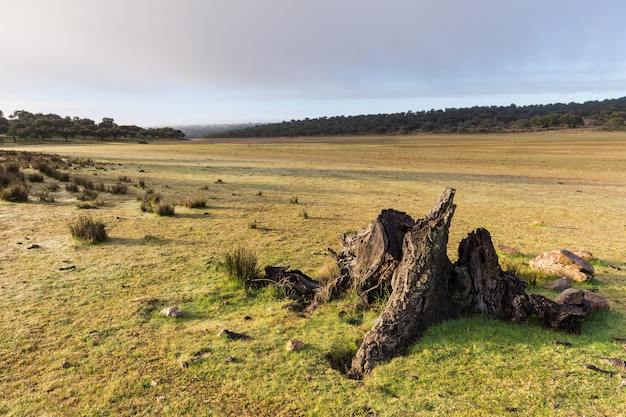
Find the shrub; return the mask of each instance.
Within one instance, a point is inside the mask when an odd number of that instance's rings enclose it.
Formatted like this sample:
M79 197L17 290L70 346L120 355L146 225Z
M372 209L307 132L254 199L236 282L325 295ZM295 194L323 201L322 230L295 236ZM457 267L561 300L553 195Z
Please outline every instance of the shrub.
M55 200L54 196L53 196L48 192L41 192L37 194L39 201L44 202L54 202Z
M19 169L16 164L11 164L6 167L0 165L0 189L7 187L24 181L24 176Z
M89 179L85 177L84 177L76 176L78 177L73 177L72 182L77 185L82 186L86 189L92 190L95 188L93 182Z
M84 189L77 197L78 199L82 201L92 201L96 199L98 195L97 192L93 191L94 190Z
M91 244L105 241L107 237L105 224L101 221L94 221L91 217L81 216L72 223L68 225L72 237L80 241L86 242Z
M257 221L255 220L252 221L248 223L248 228L251 229L257 229L258 227Z
M76 184L72 183L68 183L67 185L66 183L65 189L69 192L78 192L79 190L78 186Z
M293 196L292 198L291 196L290 203L293 204L298 204L298 198L297 196Z
M303 209L299 211L298 216L304 219L308 219L308 214L306 210L304 209Z
M58 191L59 187L59 184L56 182L51 182L47 184L46 185L46 190L51 192Z
M199 196L196 196L192 197L187 197L182 203L185 207L192 208L204 208L207 206L207 202L206 198Z
M111 193L114 194L126 194L127 192L127 185L119 183L114 185L113 185L110 190Z
M130 177L126 176L120 176L118 179L119 182L125 182L130 183L131 181Z
M24 202L28 201L28 188L23 184L13 184L4 189L0 193L0 198L3 200L13 202Z
M139 181L139 185L141 188L145 188L146 184L145 185L145 181L144 179L140 179Z
M57 176L55 177L54 178L62 182L69 182L70 180L70 175L67 173L58 172Z
M104 183L100 182L94 186L94 190L102 192L106 192L107 191L106 187Z
M247 292L254 288L256 280L260 277L260 270L258 266L256 254L252 251L242 247L240 247L233 251L225 254L223 265L228 276L240 284L244 289Z
M31 182L36 183L40 183L44 182L44 179L42 175L40 174L34 173L30 173L32 174L28 174L28 180Z
M102 206L105 204L103 199L99 196L97 196L94 200L86 201L81 201L81 202L77 204L77 208L82 209L96 209L100 206Z
M150 213L155 212L155 205L158 205L161 201L161 196L153 190L147 190L145 194L138 200L142 202L141 203L140 208L142 212L148 212ZM173 211L173 206L172 209Z
M175 214L175 209L173 204L166 202L162 200L153 208L153 212L160 216L174 216Z

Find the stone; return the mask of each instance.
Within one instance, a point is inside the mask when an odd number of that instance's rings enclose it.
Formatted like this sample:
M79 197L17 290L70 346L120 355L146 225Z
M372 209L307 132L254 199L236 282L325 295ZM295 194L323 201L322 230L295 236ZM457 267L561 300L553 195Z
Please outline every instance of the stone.
M64 361L60 364L60 368L64 368L65 369L70 367L71 366L69 362L65 360L66 361Z
M564 290L572 287L572 280L568 278L560 278L556 280L553 283L545 285L542 287L549 290L562 292Z
M582 282L587 280L594 276L595 272L593 267L589 262L582 258L567 250L554 250L539 255L529 262L531 268L536 271L541 271L559 276L566 277L578 282Z
M589 261L590 260L595 259L595 258L591 252L583 249L584 250L576 250L570 251L574 254L584 259Z
M286 350L290 352L296 350L300 350L304 348L304 344L302 341L298 340L289 340L286 345Z
M580 290L569 288L560 293L554 300L557 303L563 305L574 305L581 306L588 312L601 311L609 309L608 301L606 298L588 290Z
M160 312L163 316L170 317L174 317L174 318L178 317L182 315L182 311L176 306L171 306L166 308L165 308Z
M503 253L515 256L519 255L519 251L514 248L504 245L500 245L496 248L502 253Z

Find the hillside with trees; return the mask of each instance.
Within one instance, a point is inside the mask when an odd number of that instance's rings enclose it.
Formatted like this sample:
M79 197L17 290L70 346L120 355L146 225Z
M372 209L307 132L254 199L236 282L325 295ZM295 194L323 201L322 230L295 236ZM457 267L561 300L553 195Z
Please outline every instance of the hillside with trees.
M234 138L257 137L333 136L338 135L387 135L433 133L458 133L462 134L518 132L557 129L571 129L588 128L612 130L626 130L626 97L618 99L609 99L601 101L589 101L581 104L577 103L518 106L514 104L507 106L477 106L469 108L448 108L444 110L435 110L387 114L324 117L260 125L211 134L205 137L219 137Z
M7 117L0 110L0 135L4 134L15 142L31 139L40 140L55 138L62 138L66 141L77 137L84 140L93 139L102 141L113 140L181 139L185 137L184 133L180 130L169 127L149 128L144 128L134 125L118 125L113 118L103 118L101 122L97 123L87 118L61 116L54 114L31 113L20 109Z

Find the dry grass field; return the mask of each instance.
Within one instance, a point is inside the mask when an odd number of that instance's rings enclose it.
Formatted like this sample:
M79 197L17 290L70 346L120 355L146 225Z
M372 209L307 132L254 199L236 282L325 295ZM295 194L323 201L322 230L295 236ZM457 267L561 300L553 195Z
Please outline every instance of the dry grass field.
M23 203L0 202L0 415L15 416L266 416L429 416L433 415L626 416L626 388L620 389L620 373L610 376L585 369L585 363L608 369L601 357L626 358L626 349L612 337L626 337L626 133L550 132L524 135L333 138L220 142L216 140L150 144L0 144L0 150L55 154L74 162L65 172L94 182L100 202L92 208L79 208L79 192L67 191L64 183L49 193L55 201L40 201L38 197L54 181L45 175L43 183L29 182L30 199ZM290 265L313 277L324 277L331 261L326 248L338 249L337 235L360 230L385 207L406 211L416 219L427 213L445 186L456 187L456 210L450 233L449 256L454 262L459 241L478 226L490 230L495 245L509 245L523 254L506 262L521 265L539 253L558 248L590 250L595 256L596 278L576 287L592 289L608 298L612 310L589 317L580 336L544 330L535 323L516 325L473 316L435 326L403 356L379 366L362 381L352 381L329 366L328 357L354 351L384 305L365 311L356 309L357 297L350 294L303 316L283 308L288 302L270 288L249 294L228 279L220 265L226 253L242 246L256 252L260 265ZM107 242L92 245L73 240L67 227L80 216L89 216L106 224ZM167 217L139 210L148 189L175 205L175 216ZM217 333L224 328L249 335L251 340L223 340ZM180 318L160 317L159 310L174 304L184 312ZM294 338L305 342L303 351L286 352L285 343ZM188 208L181 204L187 199L206 200L206 207ZM126 194L106 192L118 184L126 185ZM554 338L570 342L572 346L554 345ZM553 297L538 286L530 290ZM37 172L34 168L23 168L25 174Z

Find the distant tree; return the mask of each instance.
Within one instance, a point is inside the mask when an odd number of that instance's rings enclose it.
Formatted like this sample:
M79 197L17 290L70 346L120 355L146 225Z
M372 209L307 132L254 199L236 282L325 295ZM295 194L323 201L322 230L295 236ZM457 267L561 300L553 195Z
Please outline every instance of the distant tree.
M567 113L560 116L560 123L561 125L565 125L570 128L574 128L583 126L584 122L581 116L570 113Z
M98 130L96 131L96 135L101 138L102 142L106 137L110 137L115 140L120 134L119 126L115 123L113 118L103 118L101 123L98 124Z
M96 131L97 127L94 121L87 118L80 118L74 117L74 124L77 130L77 134L83 136L83 139L85 139L89 136L95 136Z
M4 116L3 112L0 109L0 134L2 134L8 132L9 128L9 122Z

